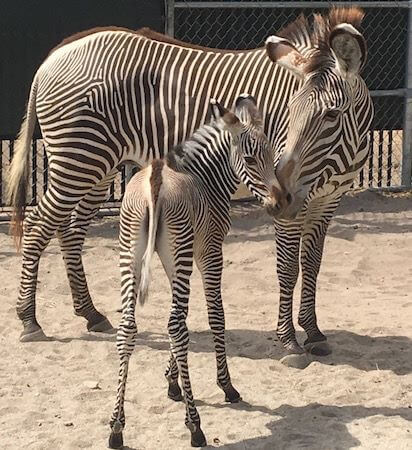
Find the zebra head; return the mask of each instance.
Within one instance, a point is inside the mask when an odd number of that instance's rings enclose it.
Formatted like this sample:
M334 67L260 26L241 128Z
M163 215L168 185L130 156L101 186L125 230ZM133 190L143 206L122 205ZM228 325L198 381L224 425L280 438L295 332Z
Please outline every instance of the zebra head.
M364 135L365 124L371 116L370 100L367 88L358 74L365 63L367 51L365 39L357 29L363 17L363 13L355 8L332 9L328 16L315 15L312 28L305 18L301 17L284 31L282 37L274 36L269 37L266 42L266 50L270 59L293 73L300 81L300 85L289 101L289 127L284 149L277 162L276 175L282 188L277 194L277 204L272 213L279 218L292 219L299 213L307 201L316 196L320 189L335 175L350 174L359 163L361 156L358 151L361 139Z
M248 94L242 94L235 100L235 112L230 112L212 98L211 102L212 116L219 127L229 132L231 137L231 150L230 157L231 165L239 179L243 182L257 199L268 209L275 207L276 201L274 193L280 191L280 185L275 176L273 165L273 149L263 130L263 119L254 98Z

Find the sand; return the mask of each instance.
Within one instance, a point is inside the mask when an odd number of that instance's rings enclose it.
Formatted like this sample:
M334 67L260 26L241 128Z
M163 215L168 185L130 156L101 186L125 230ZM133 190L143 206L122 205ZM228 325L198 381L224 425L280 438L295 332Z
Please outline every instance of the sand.
M317 358L304 370L289 368L278 362L284 353L275 336L278 301L278 284L275 276L274 237L270 219L253 204L238 204L233 208L234 226L224 246L225 264L223 296L226 313L227 345L232 381L243 397L243 402L228 406L216 384L214 352L199 275L194 272L188 326L191 331L190 364L193 389L209 446L227 449L412 449L412 194L381 194L366 192L345 198L330 227L319 281L317 310L320 327L328 336L334 354L324 358ZM21 327L14 310L19 279L20 257L15 254L5 223L0 228L0 449L105 449L109 433L108 421L114 405L118 366L114 335L87 334L84 320L74 316L67 282L57 241L53 240L42 258L38 285L38 319L51 341L21 344L18 339ZM153 283L148 304L138 311L139 340L131 361L126 406L125 443L129 449L189 449L189 434L184 425L184 406L166 398L166 382L163 376L168 357L167 323L170 301L168 282L156 257L153 266ZM106 313L114 325L119 322L119 280L117 243L118 221L113 218L96 220L86 242L84 259L91 292L99 309ZM299 329L298 339L305 338Z

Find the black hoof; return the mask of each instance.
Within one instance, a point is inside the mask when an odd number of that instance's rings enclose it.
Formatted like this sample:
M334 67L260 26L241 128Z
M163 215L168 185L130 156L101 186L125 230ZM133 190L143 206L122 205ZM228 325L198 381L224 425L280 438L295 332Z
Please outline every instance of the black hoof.
M329 355L333 352L332 351L329 345L326 341L322 342L304 343L305 350L309 353L316 356L325 356Z
M225 385L222 385L222 384L218 382L218 386L224 391L225 395L225 401L228 402L233 403L237 403L242 400L242 399L239 393L233 386L231 382Z
M108 444L109 448L114 449L121 449L123 446L123 436L122 432L117 433L113 432L112 431L109 438L109 442Z
M204 434L200 428L201 427L196 427L196 431L191 432L191 446L194 447L203 447L207 445L207 442Z
M319 356L326 356L332 353L331 347L327 344L327 339L325 335L319 331L317 333L310 336L308 338L304 343L304 347L307 352L314 355Z
M178 402L183 400L181 389L177 381L173 381L169 383L168 390L168 397L174 401Z
M93 332L114 333L116 331L113 327L109 320L106 317L102 316L101 317L100 321L92 320L88 321L87 326L88 332Z
M303 348L296 342L298 341L292 341L285 345L284 346L284 347L288 355L297 355L304 354L305 352Z
M32 323L32 324L25 326L23 331L20 336L20 342L31 342L46 341L50 339L44 334L44 333L40 326L36 323Z

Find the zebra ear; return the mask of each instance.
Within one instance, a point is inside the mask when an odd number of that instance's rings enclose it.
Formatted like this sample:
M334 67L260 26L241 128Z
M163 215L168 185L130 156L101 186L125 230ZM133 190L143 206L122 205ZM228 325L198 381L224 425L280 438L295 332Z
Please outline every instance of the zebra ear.
M266 41L266 51L269 58L274 62L287 69L300 79L303 79L305 74L304 70L307 60L291 42L284 38L276 36L269 36Z
M263 128L263 119L262 115L257 106L257 103L255 99L252 95L246 93L240 95L235 102L235 114L243 121L252 123L255 127Z
M362 35L353 25L346 23L341 23L332 30L329 37L329 44L335 55L338 67L343 76L350 76L354 74L358 74L366 62L367 54L367 47L365 39Z
M211 99L210 103L211 105L212 115L218 127L223 130L228 131L232 134L235 135L239 134L242 129L242 125L239 119L236 115L225 108L219 103L215 100Z

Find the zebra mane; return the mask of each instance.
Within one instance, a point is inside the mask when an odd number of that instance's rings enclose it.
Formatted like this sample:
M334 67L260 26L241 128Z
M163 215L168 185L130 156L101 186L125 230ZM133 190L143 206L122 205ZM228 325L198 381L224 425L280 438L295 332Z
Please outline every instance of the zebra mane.
M292 23L278 33L279 36L289 40L302 54L308 61L305 67L305 73L318 72L325 68L330 67L333 63L332 50L330 46L329 38L333 29L338 25L344 23L350 24L355 28L359 30L360 25L364 16L364 12L360 8L354 7L347 8L335 7L330 10L328 15L313 14L313 20L310 20L302 14Z
M220 134L222 130L213 121L199 127L193 134L193 135L183 142L173 147L166 155L167 165L177 171L186 171L189 167L191 162L197 160L200 154L208 149L212 149L212 151L216 151L217 146L212 144Z

